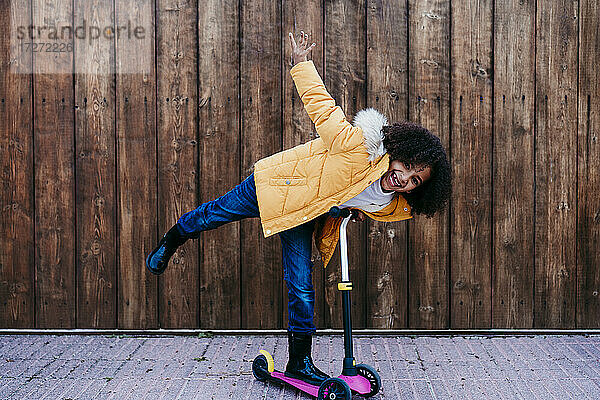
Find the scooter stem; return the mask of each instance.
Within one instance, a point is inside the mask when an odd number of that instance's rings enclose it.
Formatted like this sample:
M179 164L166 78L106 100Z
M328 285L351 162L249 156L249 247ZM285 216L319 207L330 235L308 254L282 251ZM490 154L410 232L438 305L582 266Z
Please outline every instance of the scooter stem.
M350 215L343 219L340 228L340 245L341 255L342 281L337 287L342 293L343 320L344 326L344 343L345 357L343 363L342 375L353 376L357 375L356 363L353 354L350 300L350 292L352 289L352 284L349 277L347 250L347 241L346 228L349 221L353 216Z
M347 225L349 221L352 217L352 215L347 216L349 217L344 218L341 224L340 229L340 240L341 260L342 278L342 282L348 282L350 281L349 277L349 273L347 251L347 235L346 231Z

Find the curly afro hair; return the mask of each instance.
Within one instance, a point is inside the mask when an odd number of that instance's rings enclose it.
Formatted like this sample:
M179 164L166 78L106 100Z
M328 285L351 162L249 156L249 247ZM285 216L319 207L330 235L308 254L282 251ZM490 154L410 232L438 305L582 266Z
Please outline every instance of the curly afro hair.
M430 166L432 171L431 178L409 193L402 193L411 207L413 213L426 215L429 219L437 212L442 211L446 206L451 194L451 168L445 151L439 138L423 127L418 124L410 122L402 122L381 128L384 134L383 144L391 159L419 166Z

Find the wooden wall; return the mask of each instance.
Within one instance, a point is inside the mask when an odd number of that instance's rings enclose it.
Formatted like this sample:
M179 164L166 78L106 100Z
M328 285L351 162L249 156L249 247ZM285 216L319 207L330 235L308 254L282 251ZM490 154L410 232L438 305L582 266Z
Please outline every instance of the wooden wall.
M73 51L50 56L35 51L17 62L34 74L13 74L11 29L0 30L0 328L287 328L287 299L278 237L264 239L257 219L229 224L181 247L165 274L157 278L145 271L144 258L181 214L223 194L248 176L256 160L315 138L315 132L290 79L288 32L309 31L318 46L312 57L330 92L351 120L360 109L371 106L386 114L390 121L413 120L437 133L448 150L454 170L454 192L448 210L432 219L417 217L406 222L350 224L350 247L354 325L358 328L600 328L600 69L600 6L594 0L420 1L345 0L289 2L235 0L177 1L55 0L51 8L44 0L1 0L0 25L6 27L62 21L73 24L124 25L129 21L149 28L149 42L141 48L125 40L95 40L89 46L74 40ZM342 327L338 257L324 270L315 249L316 327ZM67 73L47 72L49 65Z

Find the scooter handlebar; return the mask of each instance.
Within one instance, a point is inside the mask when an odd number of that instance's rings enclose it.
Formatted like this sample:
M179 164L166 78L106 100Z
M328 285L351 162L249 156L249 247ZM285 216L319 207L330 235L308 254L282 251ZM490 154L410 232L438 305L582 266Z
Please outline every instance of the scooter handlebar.
M356 218L358 215L358 211L354 209L345 208L341 209L339 207L335 206L330 209L329 214L331 217L336 218L340 217L345 218L346 218L352 214L352 218Z

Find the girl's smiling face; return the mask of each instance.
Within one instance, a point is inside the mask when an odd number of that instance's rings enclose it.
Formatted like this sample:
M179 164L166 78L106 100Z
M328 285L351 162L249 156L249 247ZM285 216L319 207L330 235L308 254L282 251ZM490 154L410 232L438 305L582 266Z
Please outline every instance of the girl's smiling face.
M431 177L431 166L418 166L396 160L392 160L390 164L388 171L383 175L380 182L383 190L387 192L395 192L404 193L409 192L421 185Z

